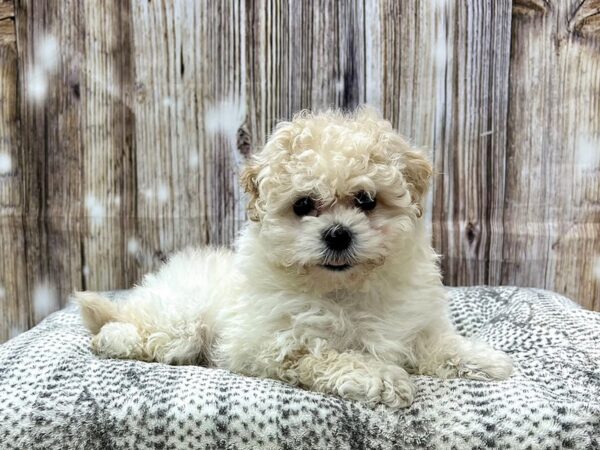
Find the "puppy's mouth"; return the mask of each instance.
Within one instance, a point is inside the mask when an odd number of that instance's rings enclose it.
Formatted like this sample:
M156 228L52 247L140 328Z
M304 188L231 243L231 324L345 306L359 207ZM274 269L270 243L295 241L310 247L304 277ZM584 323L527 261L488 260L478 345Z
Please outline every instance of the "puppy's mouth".
M330 263L328 264L322 264L319 266L327 270L339 272L345 271L351 268L353 266L347 263Z

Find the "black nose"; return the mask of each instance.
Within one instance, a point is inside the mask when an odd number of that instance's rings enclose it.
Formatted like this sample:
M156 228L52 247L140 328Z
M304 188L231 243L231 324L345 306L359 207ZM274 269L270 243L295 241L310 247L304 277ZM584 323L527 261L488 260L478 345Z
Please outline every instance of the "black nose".
M346 227L339 225L335 225L325 231L323 235L323 239L329 249L336 251L341 251L347 249L350 245L352 241L352 233Z

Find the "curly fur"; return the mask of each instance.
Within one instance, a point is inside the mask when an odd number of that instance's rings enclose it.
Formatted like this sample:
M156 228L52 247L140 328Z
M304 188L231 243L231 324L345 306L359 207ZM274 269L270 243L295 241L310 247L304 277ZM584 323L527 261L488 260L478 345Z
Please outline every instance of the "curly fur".
M220 249L189 249L175 255L158 273L147 275L140 286L134 287L125 301L116 305L94 293L75 294L86 324L95 335L91 344L99 355L176 364L206 364L253 376L275 378L298 386L372 404L383 403L394 409L411 404L415 392L409 372L445 377L461 376L482 379L501 379L509 376L513 367L508 356L480 342L471 342L457 335L446 316L446 292L442 285L437 260L421 217L432 168L424 154L411 146L372 109L362 108L351 114L332 111L316 114L304 112L277 126L264 148L249 161L240 179L249 196L249 222L236 242L236 252ZM321 265L340 262L324 246L322 234L330 226L344 226L352 231L354 244L342 259L353 267L345 271L331 271ZM292 210L295 200L308 195L318 202L314 213L299 218ZM366 191L377 199L377 207L368 213L354 206L353 197L359 191Z

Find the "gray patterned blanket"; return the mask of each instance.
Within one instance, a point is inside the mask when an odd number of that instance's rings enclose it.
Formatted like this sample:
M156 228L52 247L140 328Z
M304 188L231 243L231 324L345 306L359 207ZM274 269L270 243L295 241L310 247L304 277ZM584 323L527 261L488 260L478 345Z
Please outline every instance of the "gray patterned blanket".
M535 289L474 287L451 289L451 313L458 330L466 336L477 336L514 356L516 372L508 381L440 380L425 376L414 377L419 391L412 407L394 413L381 406L372 410L356 403L293 388L276 381L243 377L224 371L191 366L175 367L152 363L99 359L90 352L89 336L73 306L52 315L35 328L0 346L0 449L146 449L191 448L214 449L400 449L543 448L600 448L600 314L583 310L570 301L555 294Z

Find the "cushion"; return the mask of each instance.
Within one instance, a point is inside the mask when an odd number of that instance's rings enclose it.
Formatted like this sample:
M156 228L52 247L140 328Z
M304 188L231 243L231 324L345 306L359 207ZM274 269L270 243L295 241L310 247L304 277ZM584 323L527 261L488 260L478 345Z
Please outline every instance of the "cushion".
M90 350L90 337L73 305L50 316L37 326L0 346L0 447L10 449L84 448L89 449L153 448L264 449L301 449L488 448L600 448L600 314L584 310L566 298L543 290L508 287L451 288L450 313L460 334L481 338L514 357L516 374L504 382L485 382L460 379L442 380L426 376L413 376L418 390L413 406L394 412L381 405L373 409L357 403L288 386L278 381L240 376L227 371L194 366L175 367L162 364L97 358Z

